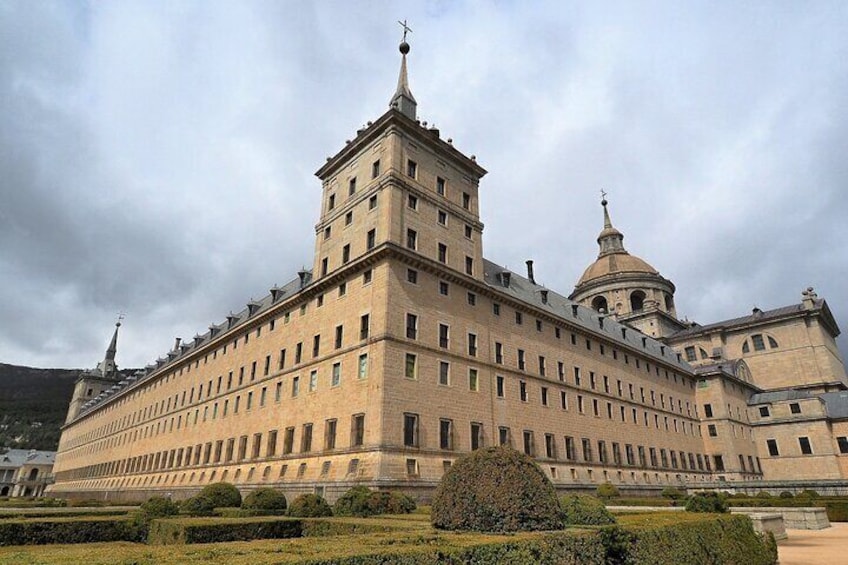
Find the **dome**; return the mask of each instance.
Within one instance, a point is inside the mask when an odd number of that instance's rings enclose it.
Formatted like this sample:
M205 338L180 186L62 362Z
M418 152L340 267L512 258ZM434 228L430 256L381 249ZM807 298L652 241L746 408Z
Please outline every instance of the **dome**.
M600 257L586 269L576 285L579 287L587 283L610 275L625 274L640 274L659 275L658 271L642 259L624 252L625 253L612 253Z

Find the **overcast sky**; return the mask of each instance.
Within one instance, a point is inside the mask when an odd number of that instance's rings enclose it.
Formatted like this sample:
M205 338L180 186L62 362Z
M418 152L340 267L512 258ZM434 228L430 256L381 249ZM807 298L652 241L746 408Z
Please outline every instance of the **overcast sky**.
M535 259L537 280L566 295L597 254L596 238L602 226L599 189L607 189L613 222L625 235L625 246L676 283L678 313L703 324L798 302L803 288L813 285L848 331L848 2L424 2L49 2L0 0L0 362L43 367L90 367L103 357L117 312L127 312L117 355L121 367L143 366L171 348L175 335L189 339L312 263L314 228L320 206L320 183L312 174L360 128L386 111L399 71L400 19L408 18L411 29L410 81L420 115L490 171L480 184L485 256L522 273L525 259Z

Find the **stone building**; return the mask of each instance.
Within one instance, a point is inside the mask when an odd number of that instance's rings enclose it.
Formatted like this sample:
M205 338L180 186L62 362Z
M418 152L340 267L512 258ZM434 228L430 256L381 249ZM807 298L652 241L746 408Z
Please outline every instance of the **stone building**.
M47 486L52 480L52 470L55 458L56 452L31 450L13 449L4 450L0 449L0 497L38 497L43 495Z
M606 200L602 201L604 226L598 240L600 248L598 259L584 272L570 298L654 337L678 351L699 377L695 400L700 408L706 452L711 454L718 480L814 481L848 479L848 443L845 425L848 418L848 378L835 338L841 333L828 305L810 287L803 292L800 303L767 311L755 308L750 315L705 325L678 320L674 306L674 285L649 264L624 250L622 233L612 226Z
M123 380L107 370L80 378L60 443L51 493L62 496L140 498L164 492L180 497L191 495L210 482L229 481L244 489L275 485L288 493L317 492L332 500L355 484L399 489L426 497L457 456L482 446L508 444L533 456L559 489L590 488L606 480L642 492L669 484L698 485L717 479L762 479L757 444L745 411L749 397L765 390L752 379L747 360L694 367L682 357L690 342L659 341L671 332L691 329L676 319L673 284L644 262L627 254L607 212L599 262L588 269L571 300L535 282L531 262L525 277L483 257L483 224L479 215L480 183L486 171L434 128L420 122L407 77L408 44L402 43L399 81L387 112L363 128L317 171L322 190L313 268L301 271L292 280L187 341L178 340L173 349L143 371ZM711 424L722 434L739 434L731 443L708 438ZM706 402L715 406L709 417L702 412Z

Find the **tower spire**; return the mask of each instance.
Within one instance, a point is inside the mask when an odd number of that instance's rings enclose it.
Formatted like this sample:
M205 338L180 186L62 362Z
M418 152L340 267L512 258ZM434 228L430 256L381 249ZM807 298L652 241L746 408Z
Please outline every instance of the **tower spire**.
M117 367L115 360L117 349L117 341L119 329L121 325L121 321L124 317L124 314L119 314L118 319L115 325L115 329L111 340L105 354L104 360L98 364L97 368L103 377L115 377L117 372Z
M399 50L402 55L401 66L396 91L390 102L390 107L395 108L408 117L415 120L416 116L417 103L409 88L406 57L410 50L410 46L406 41L406 37L407 33L413 31L407 25L406 20L397 22L403 27L403 37L399 47Z
M607 193L601 189L602 198L601 203L603 208L604 220L604 227L597 239L600 248L599 253L599 257L616 253L627 253L623 245L623 234L613 227L608 209L608 202L606 198Z

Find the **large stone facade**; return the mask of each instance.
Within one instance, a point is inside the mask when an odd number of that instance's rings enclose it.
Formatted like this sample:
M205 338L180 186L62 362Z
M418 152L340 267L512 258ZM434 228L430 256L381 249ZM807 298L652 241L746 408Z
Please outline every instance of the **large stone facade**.
M288 493L319 492L332 499L354 484L403 489L426 497L457 456L484 445L509 444L532 455L559 489L587 488L607 480L635 491L724 480L763 478L755 436L746 414L747 398L760 391L744 365L692 367L671 344L657 341L665 332L638 332L645 307L655 308L664 320L676 321L671 282L642 268L652 285L642 298L613 312L581 306L549 289L483 258L482 225L479 216L480 180L487 172L441 137L439 131L419 124L406 76L406 46L398 88L388 112L363 129L316 173L323 185L313 268L190 341L180 342L146 371L94 391L81 380L58 448L53 495L141 499L155 492L184 498L211 482L226 480L244 489L276 485ZM716 405L711 417L698 412L706 404ZM707 434L715 424L718 436Z

